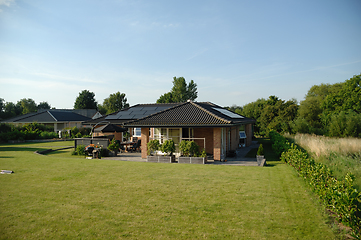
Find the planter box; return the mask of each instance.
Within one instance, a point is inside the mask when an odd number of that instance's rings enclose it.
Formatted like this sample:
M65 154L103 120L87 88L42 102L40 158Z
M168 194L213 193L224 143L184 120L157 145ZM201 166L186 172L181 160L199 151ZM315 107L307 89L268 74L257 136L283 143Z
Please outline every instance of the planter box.
M158 162L158 156L147 156L147 162Z
M171 163L175 162L175 157L174 155L172 156L147 156L147 162L152 162L167 163Z
M158 162L163 163L170 163L175 162L175 156L173 155L171 156L158 156Z
M206 164L207 160L207 157L203 158L204 157L179 157L178 159L178 163L182 163L195 164Z
M258 166L262 166L262 167L266 164L266 160L263 155L258 155L256 156L257 158L257 162Z

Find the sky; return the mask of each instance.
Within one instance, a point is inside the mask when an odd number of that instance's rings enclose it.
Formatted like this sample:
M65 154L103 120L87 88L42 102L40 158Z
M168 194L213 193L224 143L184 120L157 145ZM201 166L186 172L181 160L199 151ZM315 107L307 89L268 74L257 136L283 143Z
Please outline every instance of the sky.
M309 89L314 85L339 83L361 73L361 0L273 0L255 0L251 1L235 0L181 0L109 0L105 1L85 0L0 0L0 98L14 103L24 98L32 98L37 104L46 101L53 107L71 109L79 93L84 90L94 92L97 103L102 104L104 99L117 92L125 93L129 104L154 103L163 94L171 90L173 77L184 77L187 82L194 80L198 89L198 101L209 101L221 106L244 105L274 95L283 100L295 99L299 102L303 100Z

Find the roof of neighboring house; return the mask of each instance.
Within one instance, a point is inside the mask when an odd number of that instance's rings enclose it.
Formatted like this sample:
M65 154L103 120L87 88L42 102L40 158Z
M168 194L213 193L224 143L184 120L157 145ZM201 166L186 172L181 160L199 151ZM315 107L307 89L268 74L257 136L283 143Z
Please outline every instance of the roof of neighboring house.
M90 119L91 118L76 113L68 110L46 110L34 113L30 113L12 118L3 121L1 122L12 123L29 123L33 122L44 123L65 122L82 122Z
M248 118L232 112L224 108L209 102L196 102L188 101L188 102L177 104L172 107L163 110L141 118L124 123L124 127L219 127L239 125L251 123L255 123L255 119Z
M114 113L109 114L105 116L95 119L90 120L83 123L83 124L87 125L91 125L103 122L105 123L118 124L123 124L132 120L143 118L148 116L182 104L183 103L162 103L158 104L138 104Z

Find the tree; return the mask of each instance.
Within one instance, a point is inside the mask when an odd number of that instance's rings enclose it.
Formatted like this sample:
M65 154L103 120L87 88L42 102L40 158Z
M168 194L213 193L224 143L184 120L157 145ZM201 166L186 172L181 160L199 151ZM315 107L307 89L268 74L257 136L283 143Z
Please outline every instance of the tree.
M106 110L106 114L107 114L122 110L122 109L130 107L129 106L128 102L127 104L127 99L125 94L118 91L117 93L111 94L110 95L108 98L104 99L104 101L102 107L103 108Z
M343 83L339 83L334 85L332 91L326 96L322 105L325 111L331 112L338 111L336 112L342 111L346 111L350 109L357 113L361 113L361 105L360 101L361 97L361 74L347 80Z
M48 102L40 102L37 107L39 109L37 110L44 109L51 109L50 103L49 105Z
M26 113L36 112L37 110L37 106L34 100L29 98L28 99L24 98L17 102L17 105L21 107L22 111L22 114L28 114Z
M94 93L87 90L83 90L83 91L79 93L79 95L76 99L75 103L74 104L74 109L97 109L97 103L94 98L95 96L95 94Z
M157 101L157 103L166 103L183 102L187 102L185 101L190 100L194 101L197 97L197 84L192 80L190 81L188 85L187 85L186 81L183 76L178 78L174 77L173 80L173 86L170 92L164 94L160 96L160 97Z
M12 103L13 102L6 102L4 108L4 116L3 118L5 119L17 116L22 114L22 109L20 105Z
M4 113L5 103L4 99L0 98L0 119L4 117Z
M322 134L324 133L324 121L322 121L323 105L324 100L330 92L335 91L340 87L336 84L334 85L326 84L322 84L320 85L316 85L312 86L306 95L305 100L300 103L297 120L294 121L294 127L295 131L301 131L305 133L309 133Z

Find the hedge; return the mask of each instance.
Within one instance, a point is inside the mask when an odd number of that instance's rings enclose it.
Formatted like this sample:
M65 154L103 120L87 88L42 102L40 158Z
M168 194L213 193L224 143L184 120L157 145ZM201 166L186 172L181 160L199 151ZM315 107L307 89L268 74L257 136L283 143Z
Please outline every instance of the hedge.
M353 231L352 236L358 239L361 237L361 193L354 188L353 183L354 176L349 173L342 179L337 179L333 176L332 172L328 167L321 163L317 163L304 152L297 148L297 146L288 142L287 139L276 132L272 132L271 134L272 147L277 152L281 151L281 160L295 168L299 175L304 178L309 185L325 204L328 209L335 213L339 221L352 228Z

